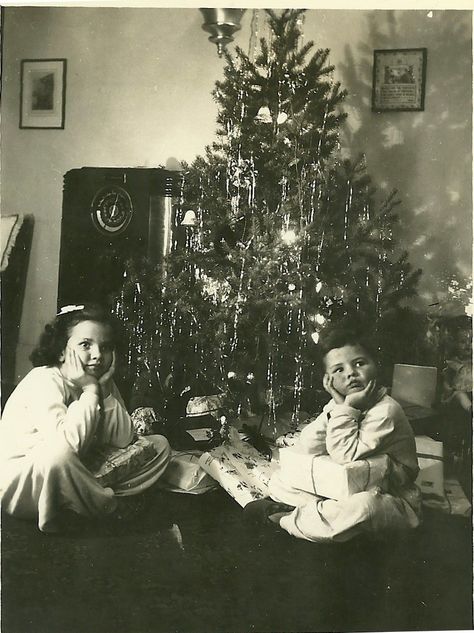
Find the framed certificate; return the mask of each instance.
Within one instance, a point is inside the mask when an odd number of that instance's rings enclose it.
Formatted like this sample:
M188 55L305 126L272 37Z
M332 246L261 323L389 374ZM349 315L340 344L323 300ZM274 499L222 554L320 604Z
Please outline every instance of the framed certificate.
M373 75L372 108L374 112L393 111L424 111L425 86L427 55L427 48L418 48L416 49L400 49L374 50Z

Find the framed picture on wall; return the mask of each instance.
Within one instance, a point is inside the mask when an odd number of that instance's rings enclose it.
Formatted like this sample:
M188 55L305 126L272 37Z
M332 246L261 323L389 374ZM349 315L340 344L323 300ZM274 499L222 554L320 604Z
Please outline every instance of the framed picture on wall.
M66 70L67 64L67 59L23 59L21 63L20 119L20 128L64 129L65 115Z
M372 110L376 112L391 111L424 111L425 85L427 57L427 48L415 48L413 49L398 49L374 50L373 72Z

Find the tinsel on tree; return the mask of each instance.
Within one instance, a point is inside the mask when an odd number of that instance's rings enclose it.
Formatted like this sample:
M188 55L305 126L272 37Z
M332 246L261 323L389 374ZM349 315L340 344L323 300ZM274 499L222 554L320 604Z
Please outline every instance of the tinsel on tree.
M405 252L398 253L394 238L396 194L392 193L381 205L376 203L376 192L365 169L363 156L354 161L342 160L338 140L339 128L345 117L341 106L346 94L334 79L328 49L315 49L313 42L301 43L303 10L285 10L280 13L266 11L271 36L260 40L259 52L252 58L237 46L233 57L227 52L223 81L217 81L213 95L218 107L216 141L190 165L184 166L182 195L177 213L175 248L157 269L144 262L131 262L116 310L130 328L129 359L133 372L139 372L140 363L158 368L163 376L173 371L182 383L200 380L204 390L230 392L240 407L265 412L274 420L280 405L292 411L294 423L302 407L311 408L304 394L321 384L316 362L319 332L329 322L346 314L362 318L392 360L400 349L400 338L407 341L401 317L408 314L402 302L415 293L419 272L412 270ZM196 226L179 226L185 212L192 209L196 217Z

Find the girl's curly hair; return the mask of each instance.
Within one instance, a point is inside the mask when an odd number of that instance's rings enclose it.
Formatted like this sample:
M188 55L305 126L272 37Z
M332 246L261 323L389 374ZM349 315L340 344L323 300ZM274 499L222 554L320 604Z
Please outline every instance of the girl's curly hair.
M82 306L75 306L68 310L64 308L60 312L55 319L46 325L37 345L29 357L34 366L55 366L59 364L61 355L66 347L72 327L83 321L94 321L111 327L112 335L112 342L115 346L118 337L119 325L114 316L103 306L93 303Z

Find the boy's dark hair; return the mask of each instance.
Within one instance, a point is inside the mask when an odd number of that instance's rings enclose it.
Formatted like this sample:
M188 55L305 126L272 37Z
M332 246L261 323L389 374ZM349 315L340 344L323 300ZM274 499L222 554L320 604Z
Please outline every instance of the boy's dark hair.
M78 306L67 306L61 309L55 319L46 325L41 335L37 346L30 355L30 359L34 367L41 366L56 366L67 344L71 328L83 321L93 321L110 326L112 333L112 342L115 346L118 330L118 323L114 316L103 306L91 303Z
M341 321L333 325L327 326L321 334L319 348L323 361L328 353L333 349L337 349L347 345L358 345L363 348L372 360L376 361L378 355L377 344L375 340L375 335L368 334L360 325L355 325L352 320Z

